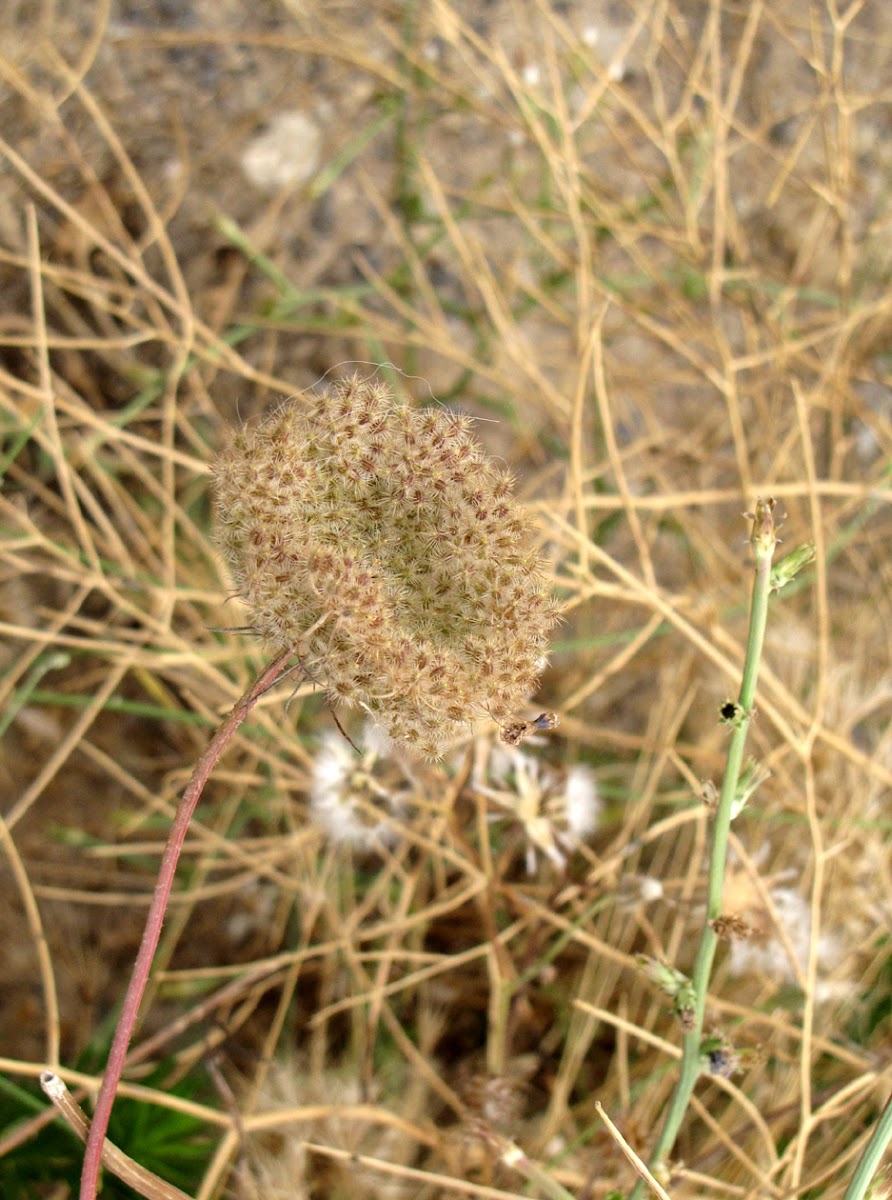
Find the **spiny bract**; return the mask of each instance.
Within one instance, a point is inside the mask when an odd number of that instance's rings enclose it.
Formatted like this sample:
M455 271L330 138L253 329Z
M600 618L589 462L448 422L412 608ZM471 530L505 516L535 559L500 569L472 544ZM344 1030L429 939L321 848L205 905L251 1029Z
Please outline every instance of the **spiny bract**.
M530 522L511 497L511 475L497 468L470 435L470 419L439 408L415 410L396 400L386 386L354 378L323 392L292 399L257 426L236 432L214 467L221 545L256 632L279 648L294 647L312 676L325 684L333 701L362 706L395 740L433 757L475 717L489 715L500 724L515 715L533 689L557 611L535 551L529 547Z

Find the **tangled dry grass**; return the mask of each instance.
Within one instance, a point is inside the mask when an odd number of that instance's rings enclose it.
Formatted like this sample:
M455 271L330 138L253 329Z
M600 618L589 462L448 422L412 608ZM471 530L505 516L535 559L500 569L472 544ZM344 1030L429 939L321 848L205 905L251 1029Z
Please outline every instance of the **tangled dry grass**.
M735 1072L701 1080L666 1185L673 1196L841 1196L889 1087L892 558L890 338L890 17L881 4L628 5L276 3L94 8L60 1L35 13L23 2L4 18L0 115L0 526L3 754L0 1177L9 1196L70 1194L79 1150L54 1133L35 1081L47 1063L83 1095L94 1091L172 811L208 733L261 667L264 650L247 637L212 541L208 467L224 427L363 362L416 404L435 398L476 416L475 435L518 474L566 612L536 706L561 714L557 733L509 751L484 727L436 765L349 751L312 680L264 698L213 781L193 828L126 1086L125 1150L198 1197L435 1197L628 1191L636 1177L596 1110L598 1101L644 1157L674 1082L679 1031L667 1004L636 964L641 952L687 970L700 928L709 816L703 785L721 774L726 738L716 712L738 683L750 576L741 514L759 493L779 498L788 546L815 540L816 568L773 603L750 749L771 774L735 827L725 909L744 938L723 948L709 998L709 1030L734 1048ZM504 1163L504 1138L523 1148L528 1180Z

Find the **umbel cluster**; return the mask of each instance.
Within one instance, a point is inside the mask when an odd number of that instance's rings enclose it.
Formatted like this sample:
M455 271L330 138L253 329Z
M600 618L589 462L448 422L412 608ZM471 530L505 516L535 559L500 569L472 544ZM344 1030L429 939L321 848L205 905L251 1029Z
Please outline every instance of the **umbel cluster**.
M394 740L434 757L475 718L489 716L501 725L515 717L534 687L558 609L530 540L531 522L512 498L512 476L496 466L470 434L471 419L438 407L414 409L397 400L384 384L354 378L287 402L260 424L235 432L214 466L221 545L255 631L279 650L293 648L311 677L325 684L332 701L362 707Z

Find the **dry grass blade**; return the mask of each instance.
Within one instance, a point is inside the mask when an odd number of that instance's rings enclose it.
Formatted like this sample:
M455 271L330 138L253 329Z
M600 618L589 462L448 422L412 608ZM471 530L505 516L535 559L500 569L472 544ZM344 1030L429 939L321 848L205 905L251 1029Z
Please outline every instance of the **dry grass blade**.
M106 1140L102 1154L102 1161L112 1172L150 1200L189 1200L185 1193L157 1177L124 1154L114 1145ZM89 1133L90 1124L83 1111L74 1100L62 1080L51 1072L44 1072L41 1076L41 1087L67 1123L82 1141L86 1141Z

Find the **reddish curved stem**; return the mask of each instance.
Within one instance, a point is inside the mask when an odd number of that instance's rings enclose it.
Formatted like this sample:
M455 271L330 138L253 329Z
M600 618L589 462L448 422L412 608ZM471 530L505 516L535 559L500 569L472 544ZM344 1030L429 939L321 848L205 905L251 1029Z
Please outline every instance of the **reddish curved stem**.
M119 1081L158 943L177 865L191 818L209 776L240 725L258 700L278 679L292 654L289 649L274 660L243 695L220 726L198 762L181 799L164 852L140 947L114 1036L87 1141L80 1186L80 1200L96 1200L103 1145Z

